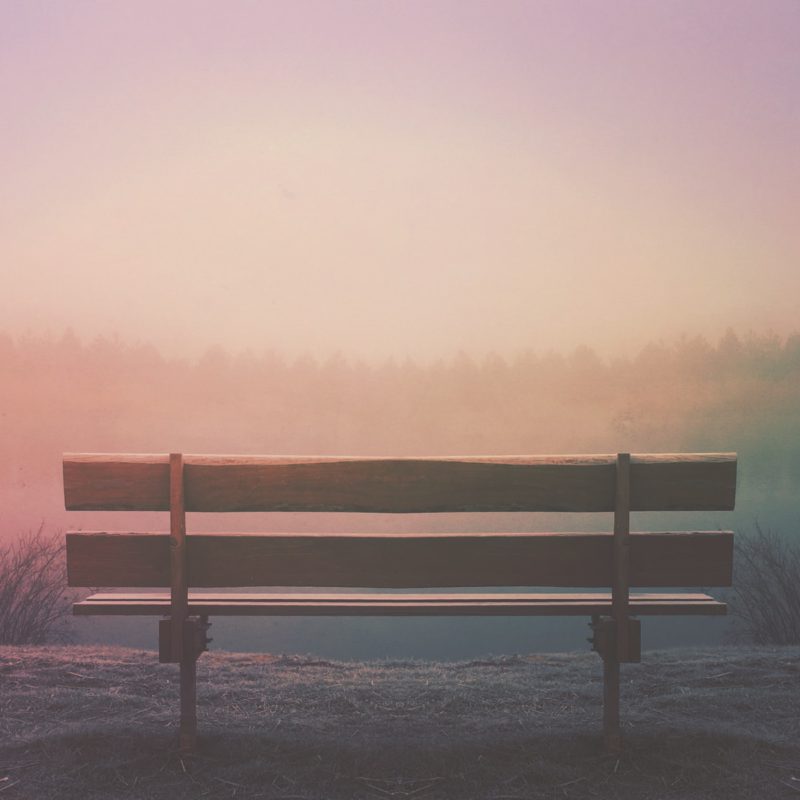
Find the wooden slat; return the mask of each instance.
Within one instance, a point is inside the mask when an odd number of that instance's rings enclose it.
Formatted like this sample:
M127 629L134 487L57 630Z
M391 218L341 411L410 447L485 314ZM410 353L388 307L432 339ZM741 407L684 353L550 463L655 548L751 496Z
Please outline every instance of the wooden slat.
M192 592L189 598L189 610L191 614L214 616L230 615L315 616L325 615L348 616L515 616L558 615L590 616L594 614L609 614L611 607L610 593L546 594L539 593L487 594L421 594L393 595L368 593L350 594L231 594ZM154 615L167 613L169 609L169 595L165 593L98 594L72 606L76 615ZM647 615L718 615L726 613L726 605L705 594L640 594L631 596L632 613Z
M189 585L195 587L280 586L407 588L467 586L539 586L610 587L612 578L611 561L612 534L604 533L367 534L197 534L187 535ZM630 586L727 586L731 585L733 540L731 531L631 533ZM165 534L135 534L81 532L67 534L68 581L71 586L144 587L169 587L169 537Z
M302 591L298 590L261 592L249 591L243 592L191 590L189 594L190 602L223 601L227 603L248 602L314 602L321 601L362 602L419 602L424 599L434 599L439 598L458 601L483 600L524 601L557 599L561 602L583 602L587 599L606 601L611 595L607 592L507 592L497 593L480 591L436 593L397 592ZM97 602L106 603L131 601L162 601L170 595L164 592L136 592L97 592L84 599L83 603ZM656 602L666 602L678 598L683 601L707 602L714 599L708 594L699 592L662 593L640 592L633 594L634 598Z
M170 652L173 662L181 662L184 634L184 626L188 613L188 578L186 536L186 526L183 475L184 469L182 453L170 454L169 464L170 476L170 574L171 596L170 615L171 619Z
M615 485L615 502L612 559L612 615L616 624L616 647L618 660L627 660L629 645L629 631L628 618L629 614L630 540L630 453L621 453L617 455Z
M382 513L480 511L613 511L615 455L530 456L378 459L349 457L185 456L186 511L333 511ZM633 455L631 461L631 510L725 510L734 508L737 457L733 453ZM169 472L167 455L64 454L65 507L70 510L167 510L169 506Z

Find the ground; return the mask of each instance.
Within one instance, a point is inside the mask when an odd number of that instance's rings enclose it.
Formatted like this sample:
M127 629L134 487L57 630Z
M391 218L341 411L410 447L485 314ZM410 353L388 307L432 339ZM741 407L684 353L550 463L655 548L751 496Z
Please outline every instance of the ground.
M347 663L292 656L207 653L199 660L199 749L196 756L182 759L177 752L177 666L158 664L156 653L119 648L59 647L0 647L0 800L73 800L219 798L361 798L466 799L561 798L681 799L800 798L800 648L717 648L645 652L642 665L623 665L622 712L626 750L620 759L601 755L601 663L593 653L501 657L461 663L389 662Z

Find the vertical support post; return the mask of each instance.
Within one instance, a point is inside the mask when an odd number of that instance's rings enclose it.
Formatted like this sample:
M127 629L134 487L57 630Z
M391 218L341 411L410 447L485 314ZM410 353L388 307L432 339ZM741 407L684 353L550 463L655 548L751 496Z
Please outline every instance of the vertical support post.
M172 453L169 458L170 474L170 565L171 587L170 622L170 656L172 661L180 663L180 713L179 748L182 753L190 753L195 749L197 723L196 718L196 661L198 653L195 638L195 627L188 618L188 587L183 457L181 453Z
M170 474L170 555L171 601L170 607L171 623L171 655L174 662L180 661L183 650L184 624L188 614L188 596L185 511L183 469L183 456L179 453L172 453L169 458Z
M619 669L620 661L629 661L629 603L630 525L630 454L622 453L617 455L612 567L612 624L609 631L611 640L607 642L603 652L604 698L603 719L605 753L617 754L621 751L622 741L619 710L620 680Z
M616 459L616 491L614 521L613 552L612 615L616 624L616 650L619 660L624 661L628 660L629 644L629 594L630 572L630 453L619 453Z

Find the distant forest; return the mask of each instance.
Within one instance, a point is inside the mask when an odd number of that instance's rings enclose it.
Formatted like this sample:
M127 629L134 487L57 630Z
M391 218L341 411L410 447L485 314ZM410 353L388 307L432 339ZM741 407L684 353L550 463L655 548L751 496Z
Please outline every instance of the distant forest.
M800 333L786 337L728 332L716 344L699 337L646 345L634 358L602 359L587 345L568 354L523 352L510 359L496 354L477 360L464 353L423 366L407 359L370 365L336 356L321 361L307 356L291 361L273 352L232 354L215 347L198 359L167 359L154 347L101 337L85 344L69 331L60 337L0 335L0 418L2 429L0 458L6 470L16 462L41 463L62 450L228 452L425 455L433 454L652 451L737 449L755 458L767 453L796 475L800 465Z
M588 345L568 354L523 352L511 358L495 355L477 359L465 353L428 364L390 360L375 364L358 363L344 357L287 359L271 351L233 354L216 347L198 359L166 359L155 347L105 337L82 343L74 334L0 338L0 545L42 525L52 533L66 528L163 529L163 517L64 511L60 456L64 451L394 455L710 451L739 452L739 485L736 512L648 518L647 527L666 529L733 527L738 535L753 530L754 520L796 542L800 532L800 337L728 333L714 343L697 337L647 345L631 359L602 359ZM499 653L518 646L520 628L508 619L501 625L472 621L453 636L442 636L442 628L409 622L400 635L376 622L366 637L361 623L285 621L270 627L269 647L372 657L397 652L437 658L471 653L471 641ZM324 525L333 530L439 530L606 529L608 521L536 519L510 514L494 520L336 519L305 521L290 514L271 520L225 519L226 529L306 530ZM722 623L712 635L704 624L650 625L649 646L717 640L722 636ZM560 619L535 623L540 648L569 649L584 631ZM224 648L263 649L263 630L236 622L218 639ZM153 633L144 621L113 625L114 641L150 648ZM88 640L109 641L109 632L94 621L81 629ZM219 530L220 521L192 519L192 530Z

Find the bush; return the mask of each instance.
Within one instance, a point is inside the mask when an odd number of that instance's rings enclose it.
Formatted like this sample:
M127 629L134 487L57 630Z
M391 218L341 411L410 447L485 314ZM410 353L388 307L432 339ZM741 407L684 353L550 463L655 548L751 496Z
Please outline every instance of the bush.
M729 599L730 611L734 618L732 637L735 641L766 645L800 644L800 542L791 542L769 530L764 530L756 523L755 532L739 537L735 547L733 593Z
M35 532L29 532L0 550L0 644L39 644L49 641L62 641L69 638L68 622L73 598L66 585L65 550L63 536L60 532L50 535L43 533L43 525Z

